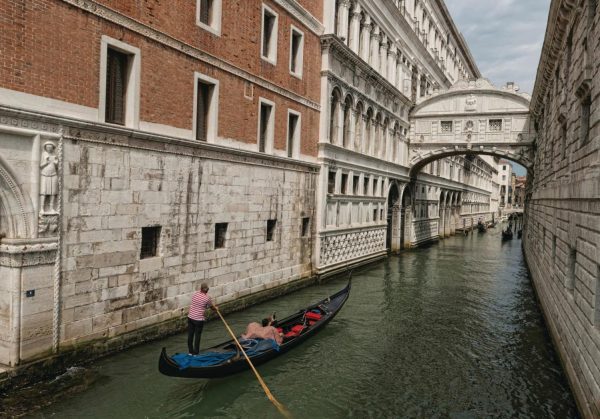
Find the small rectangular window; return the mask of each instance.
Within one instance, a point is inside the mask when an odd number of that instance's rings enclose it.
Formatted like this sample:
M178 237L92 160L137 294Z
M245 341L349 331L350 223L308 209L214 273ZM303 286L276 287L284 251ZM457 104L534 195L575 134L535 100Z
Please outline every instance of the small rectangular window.
M310 217L303 217L302 220L302 226L301 235L302 237L306 237L309 233L310 225Z
M129 69L130 67L130 55L108 48L107 53L106 90L105 116L106 122L122 125L125 125L126 99Z
M277 45L277 25L278 17L276 13L263 4L262 26L261 49L261 54L262 58L273 63L273 65L276 61Z
M373 182L373 193L372 191L373 196L377 196L378 194L378 179L374 179Z
M196 21L197 25L219 36L221 28L221 18L222 0L196 0Z
M303 34L292 26L291 33L290 60L290 72L297 76L302 76L303 60Z
M490 119L489 122L489 131L492 132L501 132L502 130L502 119Z
M378 211L377 209L373 209L373 216L372 221L375 222L377 221L377 217Z
M199 21L209 26L211 22L213 1L211 0L199 0L198 5L199 9L198 11L199 17Z
M328 193L333 194L335 193L335 186L336 176L336 172L332 171L330 171L328 177Z
M348 178L348 174L342 174L341 183L341 194L346 194L347 192L347 186Z
M266 241L273 241L273 233L274 233L277 221L276 219L270 219L272 220L267 220L267 226L266 237Z
M353 180L353 195L358 195L359 192L360 178L358 175L354 175Z
M365 195L365 196L369 194L369 179L366 175L363 180L363 195Z
M453 129L453 122L451 121L441 121L441 133L452 133Z
M222 248L226 247L225 246L226 240L226 236L228 225L228 223L216 223L215 226L215 236L214 245L215 249Z
M291 158L294 157L296 145L298 141L299 135L299 120L300 118L298 114L288 113L288 129L287 152L287 157Z
M159 243L160 240L161 226L152 226L150 227L142 227L142 238L140 255L140 259L144 259L154 257L158 255Z
M259 128L259 152L266 152L267 147L267 143L269 142L272 135L271 124L272 126L272 114L273 106L263 102L260 103Z
M590 122L591 100L591 95L589 94L584 97L581 103L581 136L580 136L582 144L586 144L588 142L590 135L589 136L590 130Z

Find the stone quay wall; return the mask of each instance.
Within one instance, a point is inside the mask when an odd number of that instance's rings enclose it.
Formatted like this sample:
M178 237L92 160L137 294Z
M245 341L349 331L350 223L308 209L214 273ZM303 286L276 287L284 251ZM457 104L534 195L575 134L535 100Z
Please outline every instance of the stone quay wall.
M600 154L600 14L596 2L552 1L549 22L531 105L534 120L539 128L535 166L526 193L524 249L535 287L548 325L582 414L590 418L600 418Z

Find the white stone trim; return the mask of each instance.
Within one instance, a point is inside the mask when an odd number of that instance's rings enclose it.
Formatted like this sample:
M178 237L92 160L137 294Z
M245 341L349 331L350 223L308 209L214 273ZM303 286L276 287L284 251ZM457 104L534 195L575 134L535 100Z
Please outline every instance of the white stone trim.
M125 108L125 126L136 129L139 129L140 91L141 67L141 54L140 49L102 34L101 41L99 83L99 94L98 121L106 123L105 106L106 108L106 93L107 61L108 47L132 56L129 66Z
M222 0L212 0L212 6L211 21L208 25L200 21L201 1L203 0L196 0L196 24L203 29L217 36L221 36L222 7Z
M279 14L277 13L271 8L263 3L261 9L261 28L260 35L261 39L260 46L260 53L261 59L275 65L277 64L278 36L278 32ZM269 43L269 50L267 56L263 55L264 45L265 14L266 12L273 16L275 20L273 26Z
M257 136L256 151L259 151L260 147L260 134L261 112L261 105L266 104L271 106L271 110L268 123L267 136L265 140L265 147L264 154L272 154L274 149L275 117L276 108L275 103L269 100L259 96L258 105L258 109L257 116L258 114L257 129Z
M302 115L301 113L291 109L287 109L287 118L286 141L286 157L287 153L290 126L289 123L290 119L289 116L294 115L298 117L298 119L294 135L292 154L291 158L298 159L300 155L301 144L302 134L301 136L302 128Z
M209 105L207 128L207 142L214 143L218 135L218 121L219 99L219 80L210 77L198 72L194 72L194 93L193 102L192 139L196 140L197 125L196 127L198 85L198 81L202 81L208 84L213 84L213 89Z
M299 29L293 25L290 25L290 34L289 57L289 71L292 76L302 79L303 71L303 63L304 41L305 37L304 32ZM299 44L296 60L296 71L292 71L293 45L293 39L294 33L300 35L300 46Z
M308 29L312 32L317 35L322 35L324 32L324 27L319 20L315 17L303 7L295 0L271 0L276 4L284 9L291 15L301 23Z
M79 119L94 122L98 122L98 110L94 108L75 104L64 101L21 92L0 87L0 105L25 109L33 111Z

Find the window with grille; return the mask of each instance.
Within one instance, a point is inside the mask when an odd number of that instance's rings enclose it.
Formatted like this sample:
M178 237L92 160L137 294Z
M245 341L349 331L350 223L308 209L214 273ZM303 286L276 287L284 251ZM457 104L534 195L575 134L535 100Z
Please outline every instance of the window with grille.
M140 255L140 259L144 259L154 257L158 255L159 245L160 240L161 226L152 226L150 227L142 227L142 238Z
M452 133L453 127L453 122L451 121L441 121L441 133Z
M207 141L208 137L209 119L209 115L212 97L214 89L214 85L199 80L197 88L196 118L196 139L202 141Z
M263 4L262 25L262 37L261 54L262 58L274 63L276 62L277 42L277 25L278 17L276 13Z
M198 9L199 7L198 13L199 21L207 25L211 24L212 11L213 1L211 0L198 0Z
M215 249L221 248L225 248L226 238L227 229L228 227L228 223L216 223L215 226L215 234L214 245Z
M305 237L309 234L310 230L310 217L303 217L302 220L301 236L304 237Z
M303 58L303 34L298 30L292 27L291 31L290 60L290 72L297 76L302 76Z
M489 122L489 131L494 132L501 132L502 130L502 119L490 119Z
M267 222L266 241L273 241L273 237L277 222L277 220L276 219L267 220Z
M106 122L123 125L125 125L126 97L130 55L108 48L107 53L106 92L105 115Z

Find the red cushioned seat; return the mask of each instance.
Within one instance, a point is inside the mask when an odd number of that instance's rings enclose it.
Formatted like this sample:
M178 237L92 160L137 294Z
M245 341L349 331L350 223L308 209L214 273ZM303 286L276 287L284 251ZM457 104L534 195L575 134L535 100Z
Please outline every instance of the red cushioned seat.
M306 318L310 320L314 320L316 321L321 319L322 315L318 313L312 312L306 312L305 315Z

